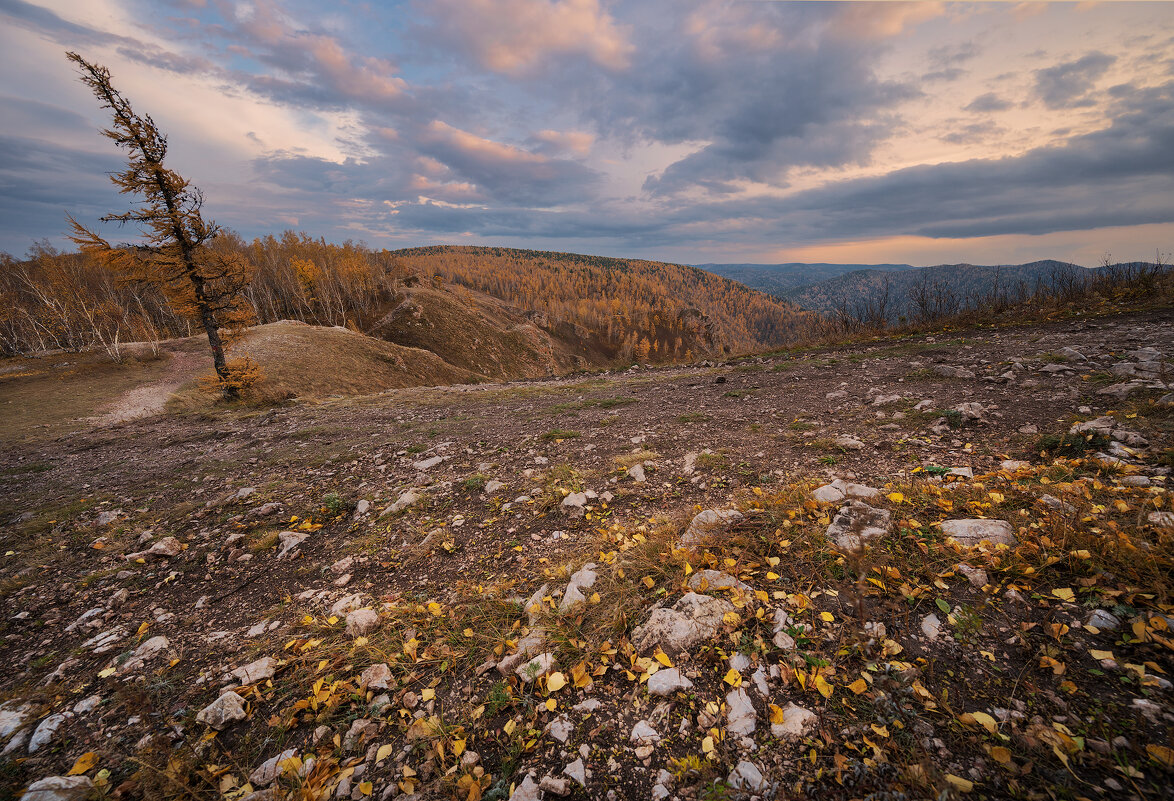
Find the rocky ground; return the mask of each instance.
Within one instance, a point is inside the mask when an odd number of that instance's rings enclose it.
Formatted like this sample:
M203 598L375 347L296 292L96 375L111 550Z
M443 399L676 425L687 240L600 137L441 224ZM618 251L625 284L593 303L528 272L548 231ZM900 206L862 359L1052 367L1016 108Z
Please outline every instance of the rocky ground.
M391 391L377 396L210 415L158 416L0 450L2 640L0 798L232 798L649 798L1168 798L1174 754L1171 672L1174 509L1170 494L1174 320L1166 310L1018 328L978 329L741 359L726 363L510 383Z

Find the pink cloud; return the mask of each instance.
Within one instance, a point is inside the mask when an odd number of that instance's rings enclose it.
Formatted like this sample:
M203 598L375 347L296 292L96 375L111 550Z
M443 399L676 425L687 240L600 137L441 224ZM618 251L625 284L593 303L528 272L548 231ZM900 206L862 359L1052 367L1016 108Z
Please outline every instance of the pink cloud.
M421 8L438 20L438 31L446 38L454 40L471 53L482 66L496 72L515 75L531 72L550 56L582 55L609 69L622 70L627 67L634 48L628 40L628 31L601 7L599 0L434 0Z
M533 138L547 145L551 150L571 153L581 156L588 155L595 138L593 134L581 131L560 131L547 129L534 133Z

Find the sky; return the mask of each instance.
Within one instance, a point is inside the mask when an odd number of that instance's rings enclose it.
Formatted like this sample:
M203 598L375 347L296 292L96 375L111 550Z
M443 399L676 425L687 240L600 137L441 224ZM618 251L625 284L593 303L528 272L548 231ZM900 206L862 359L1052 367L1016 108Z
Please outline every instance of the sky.
M294 229L331 241L357 240L381 249L437 244L496 245L681 262L1013 263L1051 257L1086 264L1167 256L1174 247L1174 4L1161 2L1044 3L814 2L647 0L405 0L398 2L274 0L0 0L0 249L19 256L41 238L65 248L66 212L86 223L128 207L106 176L121 165L119 150L97 132L108 122L64 55L69 49L110 68L115 86L169 135L168 164L205 191L207 216L248 238Z

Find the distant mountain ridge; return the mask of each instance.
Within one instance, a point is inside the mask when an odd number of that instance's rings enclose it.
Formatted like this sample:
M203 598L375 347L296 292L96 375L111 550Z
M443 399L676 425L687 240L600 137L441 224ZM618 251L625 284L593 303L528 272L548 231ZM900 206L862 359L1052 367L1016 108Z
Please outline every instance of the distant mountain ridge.
M829 314L845 313L894 321L933 309L940 314L972 308L994 300L1021 300L1042 288L1051 288L1104 271L1134 266L1140 263L1125 263L1088 268L1069 262L1046 259L1015 265L944 264L925 267L888 264L813 264L791 263L774 265L712 264L699 266L795 304L804 309Z

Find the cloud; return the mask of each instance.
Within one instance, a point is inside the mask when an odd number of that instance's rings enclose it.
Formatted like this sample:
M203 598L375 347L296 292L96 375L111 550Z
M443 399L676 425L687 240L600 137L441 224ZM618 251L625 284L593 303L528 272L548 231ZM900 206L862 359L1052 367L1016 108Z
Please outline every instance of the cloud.
M1091 96L1095 83L1116 61L1116 57L1098 51L1090 53L1077 60L1063 63L1036 71L1034 93L1049 109L1056 109L1087 107L1092 106L1095 102Z
M1012 103L993 92L987 92L977 97L964 107L964 110L977 113L989 113L1007 110L1012 107Z
M596 130L627 141L694 145L692 152L645 181L644 190L657 196L703 191L721 194L739 191L747 182L783 186L795 167L836 167L867 162L876 144L888 137L899 122L893 106L918 94L914 86L877 77L873 66L880 52L874 45L829 34L829 25L836 19L837 9L758 3L732 5L707 3L640 44L631 69L621 76L606 76L572 95ZM666 15L659 5L647 13Z
M439 121L433 121L418 135L417 144L420 151L442 163L463 179L483 189L489 196L503 201L539 205L553 205L580 197L597 179L596 173L575 161L553 158L481 137Z
M628 40L628 31L603 8L598 0L431 0L419 8L435 21L429 30L434 38L459 52L466 52L483 68L511 76L532 74L551 59L577 55L611 71L627 69L634 47Z

